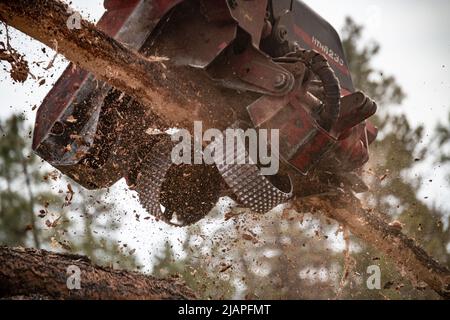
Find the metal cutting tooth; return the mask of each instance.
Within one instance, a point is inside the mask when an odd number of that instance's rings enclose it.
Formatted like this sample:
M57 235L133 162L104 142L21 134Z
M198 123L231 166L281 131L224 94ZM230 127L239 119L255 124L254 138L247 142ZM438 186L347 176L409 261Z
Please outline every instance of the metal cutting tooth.
M216 192L210 189L216 186L215 178L208 182L204 190L204 202L201 198L202 193L193 193L193 203L190 203L188 199L183 199L181 203L177 196L180 195L189 196L189 191L184 190L173 190L169 189L172 182L182 178L177 176L179 168L175 168L170 174L169 171L174 165L171 158L172 150L176 142L172 142L170 136L163 136L159 142L154 145L151 151L144 160L139 168L140 174L136 182L134 189L137 191L141 205L151 214L167 223L178 227L187 225L195 222L210 211L215 202L211 197L215 197L214 192L219 199L219 187ZM199 177L203 177L202 174L206 174L206 177L214 177L215 174L220 180L217 169L213 168L213 172L206 165L198 167L194 174L199 174ZM203 181L194 187L200 188L204 187ZM168 180L169 185L165 186L164 183ZM191 170L196 170L192 167L186 166ZM198 192L203 192L194 188Z
M168 212L169 208L165 208L164 212L162 211L161 202L161 189L165 179L166 175L172 164L171 159L171 147L172 145L170 139L163 139L157 143L143 163L140 169L141 174L136 183L135 189L138 193L141 204L149 213L166 222L170 222L165 218Z
M233 164L227 164L226 161L228 154L224 155L222 159L216 158L216 165L220 173L227 184L232 190L242 205L258 213L264 213L269 211L280 204L287 202L292 196L292 187L289 193L284 192L272 184L266 177L262 175L256 164L237 164L243 153L237 154L236 149L233 156Z

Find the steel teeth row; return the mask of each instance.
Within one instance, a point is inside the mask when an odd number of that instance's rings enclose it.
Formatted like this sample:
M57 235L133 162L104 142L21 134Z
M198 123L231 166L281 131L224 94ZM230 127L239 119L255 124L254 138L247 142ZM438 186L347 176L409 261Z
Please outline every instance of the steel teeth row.
M292 190L288 193L284 192L272 184L266 177L261 174L260 170L256 164L239 164L241 159L246 159L248 155L246 152L238 152L235 146L233 154L228 153L223 155L223 158L217 157L215 159L217 168L225 181L237 197L241 205L258 213L265 213L279 205L288 201L292 196ZM232 158L235 161L225 161ZM227 164L226 162L232 163Z
M170 214L170 209L164 207L161 203L161 194L162 186L166 178L166 175L172 164L171 157L171 147L172 145L169 139L162 139L152 148L151 152L144 161L140 169L139 177L137 180L135 189L138 193L139 199L141 204L149 213L166 222L170 223L170 219L165 218Z

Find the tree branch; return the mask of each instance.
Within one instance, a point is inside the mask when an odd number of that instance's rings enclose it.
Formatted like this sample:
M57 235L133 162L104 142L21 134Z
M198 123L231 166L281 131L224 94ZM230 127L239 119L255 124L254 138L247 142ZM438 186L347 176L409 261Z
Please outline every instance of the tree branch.
M314 196L303 199L299 199L296 204L298 209L304 211L304 210L317 211L335 220L344 226L348 227L351 232L366 243L381 251L395 264L402 275L408 277L415 286L426 284L433 290L446 299L450 299L450 271L427 254L415 241L404 234L398 229L389 225L370 210L363 208L359 200L352 195L342 195L322 197Z

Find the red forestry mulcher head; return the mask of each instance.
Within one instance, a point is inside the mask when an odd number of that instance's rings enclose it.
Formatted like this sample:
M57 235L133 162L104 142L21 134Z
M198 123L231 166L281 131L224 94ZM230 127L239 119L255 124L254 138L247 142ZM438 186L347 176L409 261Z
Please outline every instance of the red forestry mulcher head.
M189 68L207 77L211 87L221 87L223 92L249 95L255 98L246 107L245 117L227 125L259 129L279 129L280 138L279 155L281 170L277 176L263 176L259 164L174 165L170 156L173 144L167 134L148 135L147 129L164 125L158 117L149 115L148 109L80 68L69 66L47 96L38 111L34 133L33 148L38 155L86 188L93 189L109 187L123 177L138 194L142 205L153 215L171 224L186 225L200 220L213 208L220 196L229 195L241 206L263 214L295 195L310 194L325 188L346 186L356 192L365 191L365 186L357 174L362 165L368 161L368 148L375 138L378 130L366 120L376 112L376 104L363 93L355 91L340 39L334 28L302 2L298 0L105 0L106 11L97 27L142 55L163 55L178 68ZM322 187L315 189L313 181L319 181Z

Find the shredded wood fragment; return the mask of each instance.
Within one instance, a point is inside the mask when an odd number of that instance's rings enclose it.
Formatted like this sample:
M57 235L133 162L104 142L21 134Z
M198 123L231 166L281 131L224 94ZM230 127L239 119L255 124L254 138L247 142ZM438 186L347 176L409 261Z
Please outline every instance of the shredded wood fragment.
M9 72L11 77L14 81L21 82L25 82L30 72L29 70L28 63L25 59L25 57L19 53L10 45L8 29L5 24L6 30L6 44L0 41L0 61L5 61L9 63L11 67Z
M57 56L58 56L58 44L57 40L53 39L54 46L53 50L54 48L55 53L51 60L50 60L48 64L44 69L47 70L51 69L53 66Z

